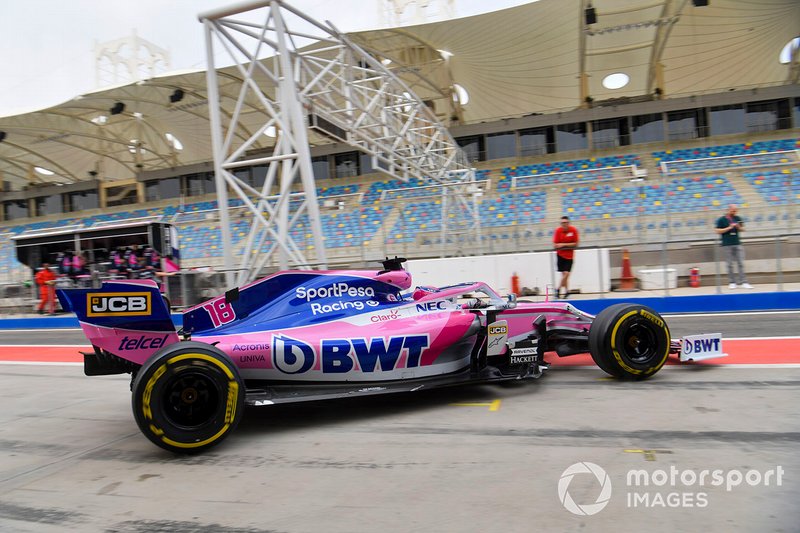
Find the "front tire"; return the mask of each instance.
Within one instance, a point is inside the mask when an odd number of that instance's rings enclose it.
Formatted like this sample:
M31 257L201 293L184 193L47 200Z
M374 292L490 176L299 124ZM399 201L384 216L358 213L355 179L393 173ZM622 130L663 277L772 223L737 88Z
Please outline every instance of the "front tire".
M242 416L245 388L235 366L224 352L205 343L186 341L168 346L153 355L143 366L138 373L132 387L132 402L134 417L142 433L155 444L167 450L177 453L197 453L218 444L234 430Z
M589 331L589 350L596 364L607 373L617 378L637 380L646 379L658 371L666 362L670 346L670 334L667 324L659 314L646 306L630 304L616 304L601 311L594 320Z

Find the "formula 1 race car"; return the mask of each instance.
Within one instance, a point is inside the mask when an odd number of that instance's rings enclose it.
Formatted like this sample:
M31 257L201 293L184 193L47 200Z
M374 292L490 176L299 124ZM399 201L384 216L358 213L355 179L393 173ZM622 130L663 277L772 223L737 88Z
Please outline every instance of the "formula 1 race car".
M640 380L654 375L682 345L671 341L668 326L659 314L643 305L613 304L594 317L565 302L517 302L514 296L502 297L484 283L464 283L441 288L412 287L411 274L402 268L403 259L387 259L381 271L282 271L184 311L182 329L177 331L156 283L149 280L108 281L99 289L58 290L61 306L75 312L94 351L83 355L86 375L132 373L133 414L141 431L158 446L176 452L193 453L216 445L235 429L245 405L262 405L417 390L460 384L538 378L547 368L546 351L562 356L589 352L600 369L617 378Z

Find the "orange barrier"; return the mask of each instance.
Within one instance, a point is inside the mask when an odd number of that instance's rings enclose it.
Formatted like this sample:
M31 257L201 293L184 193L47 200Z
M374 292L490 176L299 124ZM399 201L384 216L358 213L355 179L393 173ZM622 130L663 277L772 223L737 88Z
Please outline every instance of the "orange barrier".
M623 249L622 264L622 273L620 281L619 291L633 291L637 290L635 283L635 279L632 274L629 253L627 249Z
M690 286L695 288L700 286L700 273L698 267L692 267L690 270L690 278L689 282Z

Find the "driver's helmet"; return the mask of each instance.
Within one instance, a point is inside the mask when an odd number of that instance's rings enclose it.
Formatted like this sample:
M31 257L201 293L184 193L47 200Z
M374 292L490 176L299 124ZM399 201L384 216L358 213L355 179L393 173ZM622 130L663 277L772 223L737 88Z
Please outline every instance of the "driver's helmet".
M439 292L439 288L428 286L419 286L414 289L412 296L414 300L418 300L426 296Z

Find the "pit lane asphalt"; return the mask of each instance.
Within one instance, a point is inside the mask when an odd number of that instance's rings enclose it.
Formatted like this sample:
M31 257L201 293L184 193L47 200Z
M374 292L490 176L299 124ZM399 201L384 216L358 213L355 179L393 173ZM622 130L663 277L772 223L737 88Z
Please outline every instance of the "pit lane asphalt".
M248 409L237 431L220 446L198 456L175 456L156 447L140 434L131 415L128 376L84 377L80 366L0 365L0 531L199 531L207 533L413 531L427 532L630 531L798 531L800 491L800 368L743 369L720 366L667 367L647 382L616 382L597 369L555 367L541 380L507 386L485 385L365 398ZM738 486L727 492L724 486L627 486L628 471L688 470L765 471L783 468L782 486ZM674 335L720 330L725 336L796 336L799 315L776 315L667 318ZM612 489L608 505L595 516L575 516L566 510L559 499L558 484L567 466L590 461L607 471ZM577 474L568 485L569 495L580 505L595 503L601 485L589 474ZM83 344L80 332L22 334L23 343ZM630 505L632 494L651 502L678 493L681 507ZM707 505L698 507L701 492ZM0 343L10 344L7 332Z

